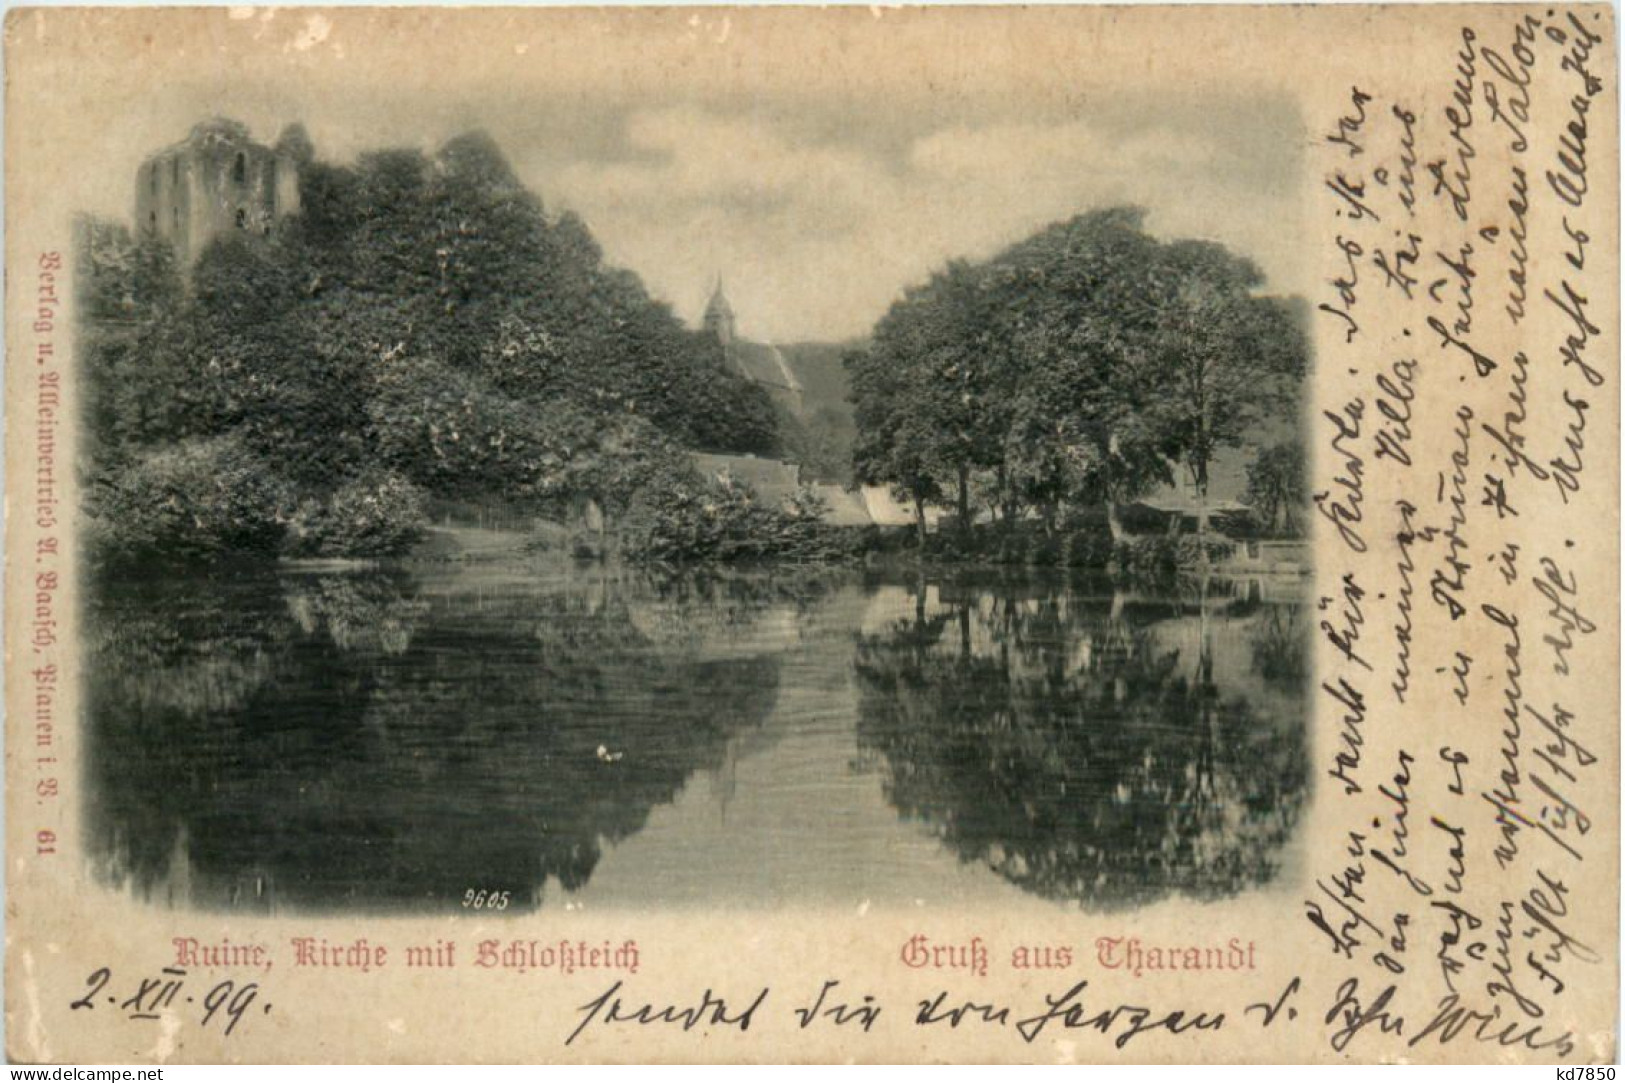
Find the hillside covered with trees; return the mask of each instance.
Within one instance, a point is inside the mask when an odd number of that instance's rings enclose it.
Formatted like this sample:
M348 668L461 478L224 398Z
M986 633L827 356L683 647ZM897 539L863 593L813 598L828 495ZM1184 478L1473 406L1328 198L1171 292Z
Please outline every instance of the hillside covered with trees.
M277 221L263 237L246 231L214 241L188 269L159 238L102 221L81 223L78 292L84 373L89 534L99 555L182 557L244 551L298 555L367 555L399 551L416 535L428 503L441 499L498 501L531 513L564 517L593 503L612 517L645 494L692 483L683 449L774 455L781 450L777 418L764 393L726 369L715 339L687 330L630 272L608 266L586 225L572 214L552 216L515 175L496 144L480 133L458 136L431 156L415 150L375 151L346 167L317 160L299 129L283 137L298 152L301 213Z
M802 465L803 477L850 487L853 483L853 449L855 434L849 379L842 360L856 344L804 342L779 347L803 388L803 416L781 418L781 432L785 456Z

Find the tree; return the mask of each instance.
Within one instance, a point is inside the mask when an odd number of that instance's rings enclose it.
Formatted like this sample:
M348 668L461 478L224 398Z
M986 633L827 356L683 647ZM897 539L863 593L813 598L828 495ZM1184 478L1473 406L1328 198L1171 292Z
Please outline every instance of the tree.
M155 410L176 407L196 390L183 375L171 382L171 373L148 365L148 356L161 337L160 329L170 330L183 291L172 248L149 230L134 238L124 226L87 217L76 222L75 290L84 394L84 458L91 477L127 462L131 440L145 427L145 405ZM132 400L141 389L154 383L169 385L140 407Z
M1150 321L1144 277L1156 244L1141 231L1142 213L1131 208L1087 214L1049 228L979 266L955 262L894 306L876 328L873 353L893 374L888 381L853 382L861 447L888 449L896 475L903 449L916 470L931 475L935 488L957 487L960 521L969 522L968 477L976 470L992 473L994 500L1009 524L1023 505L1037 507L1048 525L1067 502L1106 502L1110 508L1168 476L1163 435L1147 423L1147 406L1155 393L1146 341Z
M1008 340L999 324L1002 300L983 271L963 261L953 261L922 286L909 290L876 326L871 351L898 370L911 452L923 468L938 474L939 486L954 491L960 528L968 529L971 521L970 480L973 471L998 467L1012 372L1008 363Z
M187 323L195 337L192 377L209 391L216 413L213 423L217 432L234 427L255 451L276 465L283 475L303 488L323 492L367 467L371 454L366 430L370 372L359 353L330 345L334 322L312 318L305 283L304 249L294 239L227 236L208 246L194 269L194 298Z
M1248 468L1247 502L1253 505L1264 529L1278 536L1296 536L1300 528L1299 515L1308 495L1303 448L1297 440L1289 440L1265 448Z
M1150 411L1160 392L1145 343L1152 319L1150 271L1157 245L1143 231L1143 212L1135 208L1114 208L1082 215L1051 227L995 258L1011 305L1016 310L1019 437L1009 440L1010 474L1027 482L1027 493L1044 507L1066 502L1105 505L1114 538L1123 536L1118 507L1169 478L1166 435L1151 421Z
M292 503L290 491L273 470L234 436L189 439L147 451L114 478L98 481L95 506L101 514L91 530L93 544L101 543L98 532L116 527L124 556L208 558L235 552L275 553Z
M1184 463L1205 500L1209 464L1217 448L1237 445L1299 385L1307 350L1287 304L1255 294L1262 281L1254 265L1214 244L1158 241L1144 232L1144 212L1125 206L1096 211L1055 224L978 265L955 260L894 305L877 325L869 359L854 370L858 472L918 492L954 488L962 523L970 518L969 478L981 473L1003 522L1011 525L1024 508L1035 508L1049 530L1068 506L1104 504L1114 538L1123 537L1119 506L1172 479L1174 464Z
M927 532L925 505L942 497L942 489L933 470L934 433L907 397L914 377L898 358L870 349L854 349L842 358L851 383L857 437L853 445L853 473L860 484L885 485L914 505L918 540L923 548Z
M815 408L804 420L780 409L778 419L785 455L801 465L803 476L814 480L849 485L852 478L853 426L848 416L836 406L826 405Z
M1286 405L1295 393L1306 365L1307 343L1291 309L1282 300L1255 295L1263 277L1252 263L1208 242L1181 242L1162 247L1157 264L1161 288L1155 334L1155 370L1164 394L1157 399L1153 416L1191 475L1199 499L1199 533L1207 529L1208 466L1219 447L1236 447L1257 428L1266 413Z

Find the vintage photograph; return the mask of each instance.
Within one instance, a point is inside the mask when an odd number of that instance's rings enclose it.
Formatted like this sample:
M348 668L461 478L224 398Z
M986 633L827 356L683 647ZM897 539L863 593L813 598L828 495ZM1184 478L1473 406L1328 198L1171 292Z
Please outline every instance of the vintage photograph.
M23 9L6 18L6 1055L24 1063L1520 1063L1605 1064L1617 1058L1619 867L1618 154L1614 10L1605 5Z
M466 101L450 119L411 97L368 104L224 82L204 113L157 109L103 163L122 183L76 220L75 279L82 415L87 857L104 887L165 907L274 913L628 907L1046 903L1093 912L1235 896L1292 875L1297 824L1312 791L1307 764L1305 454L1300 418L1310 359L1294 229L1304 124L1291 102L1237 91L1219 110L1166 93L1127 93L1037 110L1018 100L905 103L835 93Z

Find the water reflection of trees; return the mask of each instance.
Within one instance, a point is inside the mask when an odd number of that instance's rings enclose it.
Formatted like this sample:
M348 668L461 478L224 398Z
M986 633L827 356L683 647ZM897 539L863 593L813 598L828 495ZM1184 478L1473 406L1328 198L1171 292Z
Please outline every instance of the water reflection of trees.
M763 615L770 613L793 622L805 617L825 599L843 575L840 570L822 566L790 566L751 573L723 572L702 568L674 570L636 577L642 602L634 618L641 631L660 644L694 644L722 639L757 636L763 634Z
M1307 770L1301 682L1283 699L1249 694L1247 665L1213 649L1215 636L1262 636L1284 653L1294 618L1263 605L1241 619L1199 604L1193 611L1111 595L1093 601L1057 592L980 592L960 598L944 587L937 603L928 608L923 591L915 594L916 608L880 634L860 637L855 656L860 688L859 747L884 757L887 797L904 816L927 824L962 861L982 863L1028 892L1103 909L1146 903L1175 893L1205 899L1228 896L1273 878L1304 799Z
M211 906L445 908L470 888L512 891L519 906L537 904L550 877L569 891L588 882L605 845L639 830L654 807L671 801L694 772L721 764L729 738L765 718L778 694L778 661L770 657L709 657L701 644L682 650L651 642L635 621L640 602L624 584L563 589L423 592L407 576L379 574L293 578L264 575L203 580L100 584L88 616L88 817L91 849L104 875L146 895Z
M1307 637L1302 618L1302 606L1266 606L1248 639L1254 671L1267 681L1292 687L1300 687L1307 676Z

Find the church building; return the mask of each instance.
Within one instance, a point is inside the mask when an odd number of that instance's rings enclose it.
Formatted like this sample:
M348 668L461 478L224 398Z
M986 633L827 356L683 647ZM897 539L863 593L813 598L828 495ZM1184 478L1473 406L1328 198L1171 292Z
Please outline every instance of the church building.
M804 389L782 353L776 346L742 339L738 334L735 313L724 292L720 276L703 316L702 329L716 338L723 350L727 364L746 379L764 388L772 400L798 418L803 414Z

